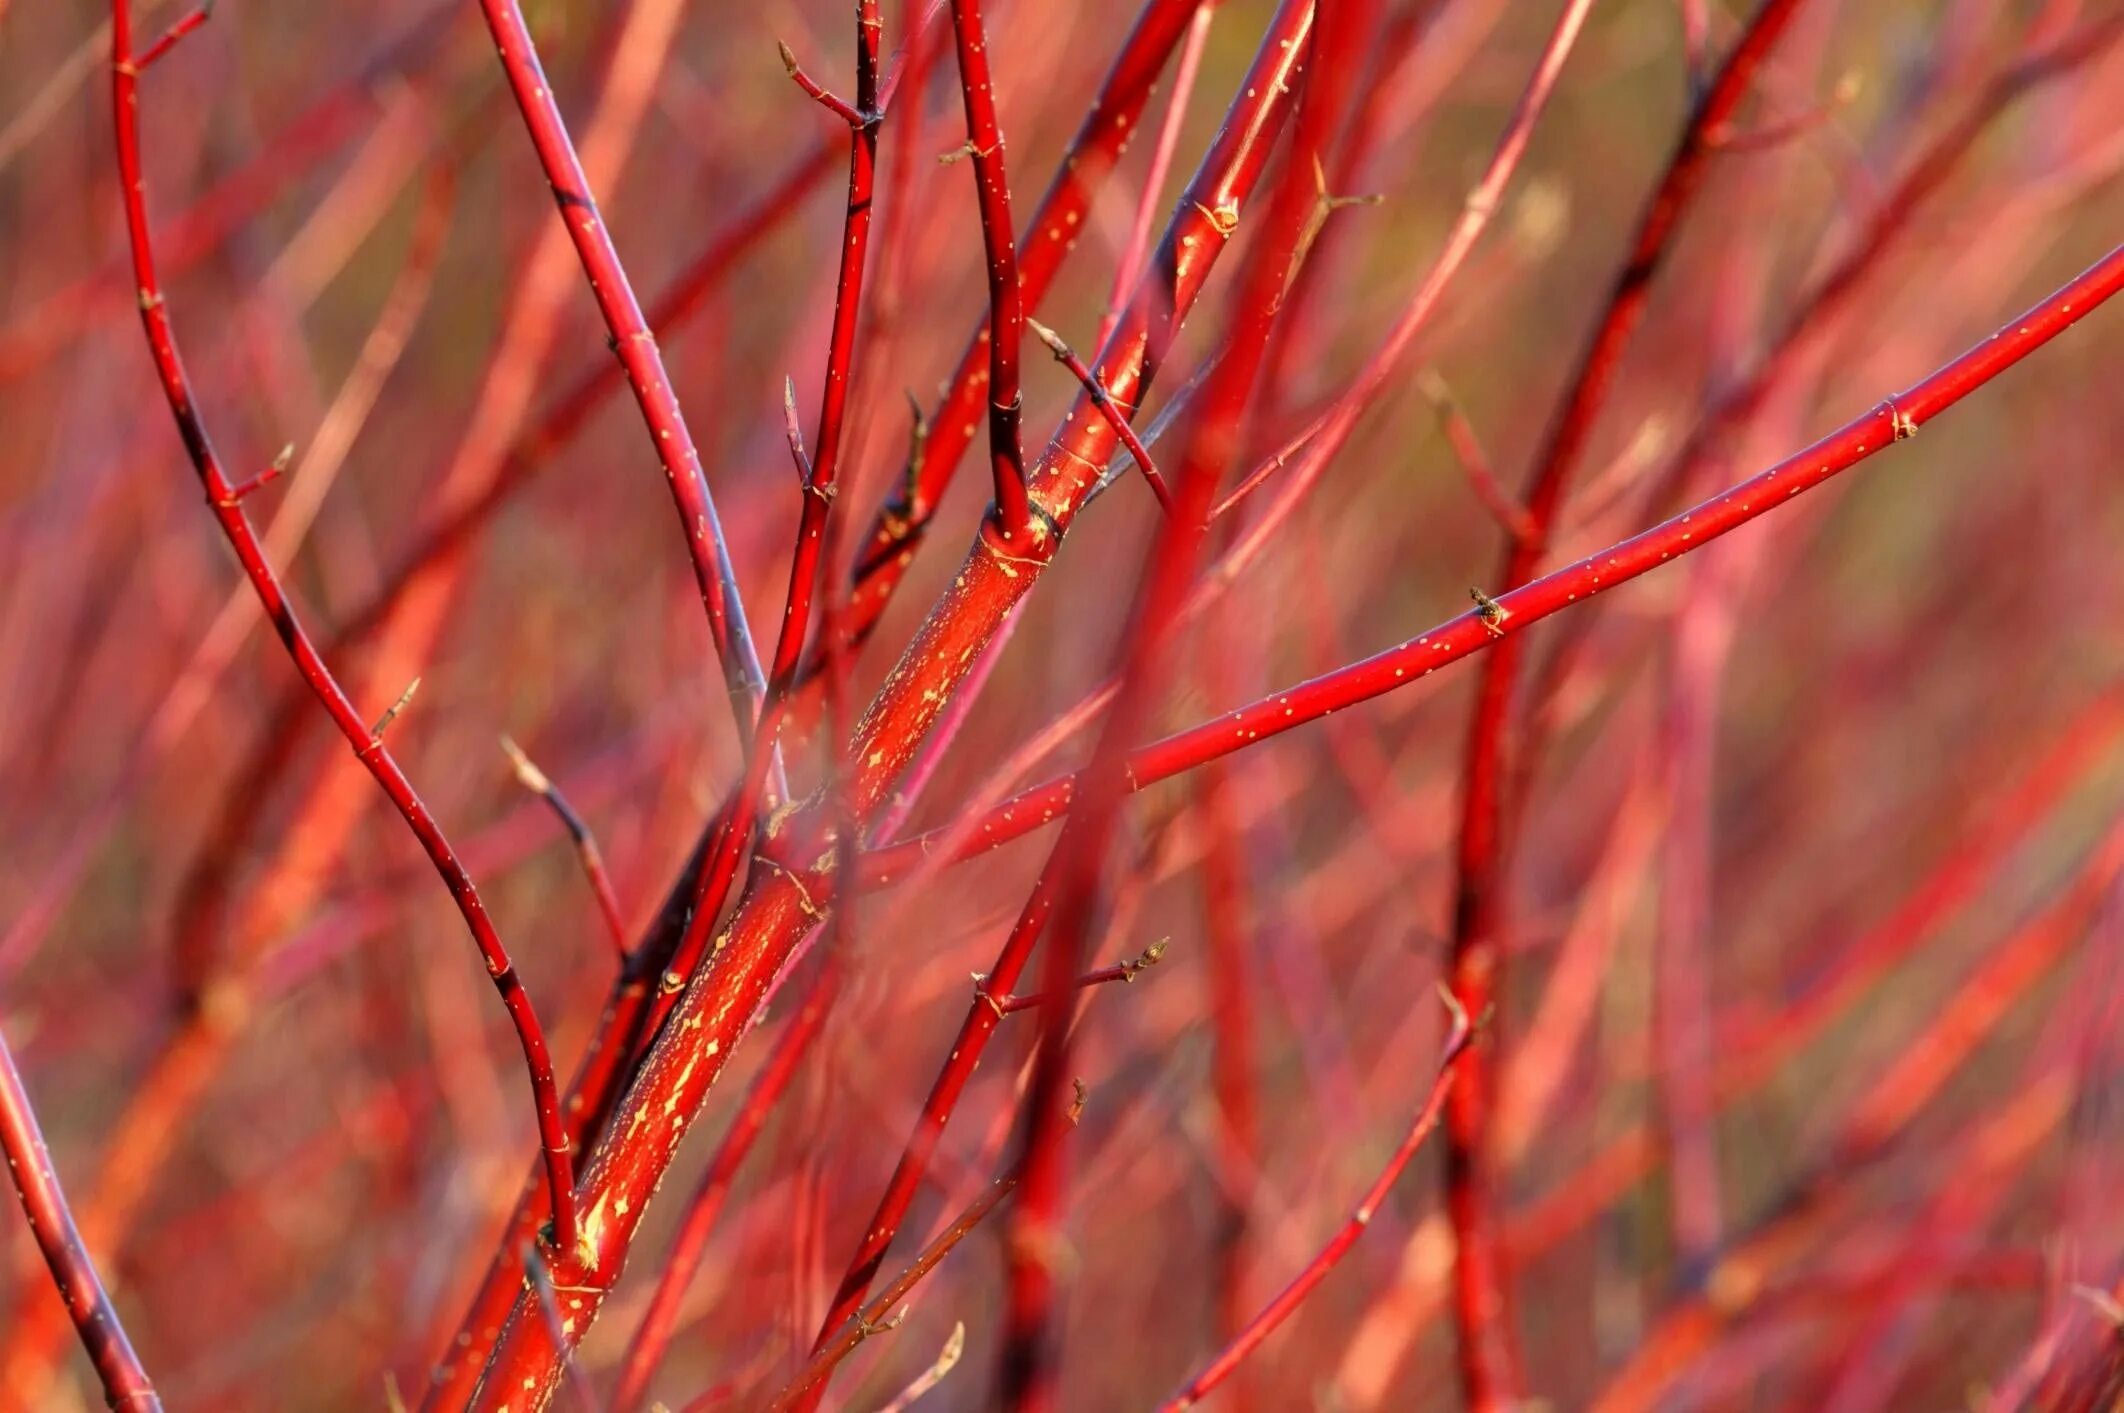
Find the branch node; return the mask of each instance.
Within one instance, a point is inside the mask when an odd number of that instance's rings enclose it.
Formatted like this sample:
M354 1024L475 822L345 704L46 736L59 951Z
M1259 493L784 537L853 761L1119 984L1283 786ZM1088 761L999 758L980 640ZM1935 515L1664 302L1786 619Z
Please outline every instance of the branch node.
M142 53L129 62L120 61L116 66L119 72L135 78L166 55L184 38L204 25L214 9L214 0L202 0L201 4L180 18Z
M1884 400L1881 406L1888 412L1894 440L1899 442L1913 439L1917 434L1918 428L1915 420L1900 410L1892 397Z
M1120 964L1123 982L1132 983L1138 974L1160 962L1170 943L1170 937L1164 937L1157 940L1144 949L1139 955Z
M284 446L264 471L230 487L226 494L213 500L215 506L228 509L236 508L245 498L280 477L291 463L294 455L294 445L290 443Z
M881 1320L874 1321L861 1316L857 1318L856 1332L857 1342L861 1343L878 1334L887 1333L897 1328L905 1317L906 1312L902 1309Z
M1350 206L1383 204L1385 198L1383 193L1371 193L1352 195L1336 195L1331 192L1324 167L1317 153L1312 157L1318 203L1322 215Z
M778 51L788 75L806 94L852 127L863 129L874 126L882 120L882 113L862 111L833 94L807 75L799 64L793 51L785 42L777 40Z
M1490 636L1502 638L1505 634L1504 621L1511 617L1511 611L1479 588L1470 587L1469 594L1477 606L1475 613Z
M1195 202L1195 207L1223 237L1229 238L1237 229L1241 217L1236 199L1226 196L1218 201L1214 208Z

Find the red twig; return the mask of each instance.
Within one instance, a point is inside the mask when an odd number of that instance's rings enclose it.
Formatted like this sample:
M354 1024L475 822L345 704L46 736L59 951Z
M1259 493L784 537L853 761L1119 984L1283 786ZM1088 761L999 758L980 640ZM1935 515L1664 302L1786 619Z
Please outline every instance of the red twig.
M135 74L143 72L168 53L182 40L205 24L212 14L213 0L204 1L174 22L164 34L139 53L132 63Z
M1026 224L1027 239L1017 255L1023 306L1036 310L1072 249L1098 189L1113 168L1146 103L1151 86L1202 0L1148 0L1067 148L1051 182ZM978 425L988 356L988 321L978 320L949 381L947 393L925 422L928 431L911 458L904 487L877 515L853 567L852 627L859 640L873 628L897 588Z
M1434 1080L1411 1125L1344 1225L1276 1296L1191 1380L1159 1406L1162 1413L1175 1413L1193 1406L1222 1384L1243 1361L1298 1308L1364 1233L1381 1204L1438 1120L1472 1036L1471 1020L1447 991L1445 998L1452 1019Z
M1104 388L1063 339L1053 330L1029 317L1026 321L1051 352L1079 381L1097 409L1127 448L1162 509L1169 515L1172 510L1171 494L1163 478L1127 419Z
M1103 347L1124 310L1129 295L1141 275L1143 259L1159 207L1159 200L1177 148L1217 6L1211 2L1194 10L1177 63L1172 92L1145 177L1128 240L1117 259L1109 296L1093 346Z
M1127 760L1132 788L1143 788L1427 676L1432 671L1514 637L1530 625L1682 556L1895 445L1897 425L1911 430L1934 418L2057 336L2124 287L2124 246L2119 246L2063 287L1933 374L1764 471L1656 526L1495 598L1506 615L1495 633L1475 611L1463 613L1404 643L1139 748ZM951 826L867 853L864 864L869 881L888 880L917 864L943 834L965 830L967 840L955 856L970 857L1037 829L1069 810L1078 777L1072 773L1026 789L990 810L973 827Z
M1036 993L1017 995L998 995L988 988L986 977L977 979L978 998L1003 1017L1021 1010L1049 1005L1058 1000L1072 999L1076 993L1095 986L1117 982L1130 983L1142 972L1160 962L1168 944L1168 939L1161 939L1136 956L1119 963L1095 969L1080 975L1066 991L1059 993Z
M2045 48L2021 58L1992 79L1958 118L1923 148L1901 178L1882 195L1835 264L1788 305L1781 328L1755 365L1725 390L1655 477L1648 499L1651 514L1667 513L1692 489L1720 443L1746 425L1803 362L1805 352L1836 319L1910 228L1918 211L1944 187L1988 128L2022 96L2095 57L2124 30L2124 11L2076 29ZM1598 609L1569 619L1528 694L1523 740L1512 767L1511 801L1521 800L1546 743L1546 709L1602 613Z
M980 0L950 0L968 135L965 150L974 172L990 296L988 385L990 454L1000 537L1011 549L1025 549L1033 532L1023 452L1020 353L1025 316L1014 227L1012 223L1003 134L999 123Z
M1161 255L1170 258L1181 281L1168 289L1146 276L1131 302L1127 325L1141 360L1136 376L1147 377L1159 349L1150 342L1153 317L1175 320L1198 292L1207 263L1179 264L1179 253L1213 242L1219 247L1230 234L1210 213L1237 209L1261 169L1276 119L1289 110L1279 101L1309 22L1304 6L1286 5L1272 23L1224 129L1189 184L1189 194L1161 242ZM853 1316L891 1246L943 1131L1001 1017L978 998L969 1009L841 1284L827 1318L828 1330ZM1016 986L1053 904L1050 877L1033 889L986 980L990 987L1006 991ZM1076 464L1112 447L1112 442L1086 440L1105 424L1074 415L1065 425L1073 443L1056 440L1049 459L1080 497L1091 489ZM859 743L856 760L879 780L890 780L900 769L881 752L875 762ZM1007 623L1020 583L1033 565L1012 565L1002 581L1012 591L998 618ZM873 741L892 742L875 706L863 725ZM992 575L997 561L977 550L968 564ZM989 661L985 647L963 660L970 674ZM931 711L926 696L917 707L931 723L945 713ZM956 666L956 653L933 661ZM931 448L946 428L932 431ZM1153 16L1147 11L1139 37Z
M648 1033L650 1016L690 919L695 886L726 810L716 811L682 867L646 937L627 956L601 1010L598 1024L570 1085L565 1107L571 1141L579 1151L586 1151L605 1128ZM551 1214L547 1187L535 1182L525 1185L489 1267L432 1374L423 1408L438 1409L459 1405L468 1398L488 1354L488 1343L523 1286L519 1254L523 1240Z
M1535 574L1571 475L1683 215L1700 187L1712 148L1708 135L1724 129L1750 88L1757 68L1798 8L1799 0L1765 0L1698 99L1658 186L1646 207L1626 261L1553 425L1522 503L1533 535L1516 539L1506 550L1497 583L1515 590ZM1462 1393L1470 1407L1486 1412L1512 1401L1519 1385L1510 1308L1482 1153L1493 1103L1490 1058L1478 1049L1449 1105L1447 1130L1449 1207L1455 1234L1455 1283ZM1466 749L1450 967L1459 1002L1476 1015L1489 1011L1497 992L1505 932L1503 807L1508 727L1520 648L1514 637L1484 663Z
M1434 406L1440 429L1478 500L1516 544L1532 543L1539 538L1539 531L1523 507L1517 504L1501 485L1469 419L1443 378L1431 370L1419 379L1419 386Z
M181 437L222 530L301 675L363 765L398 810L448 888L477 945L517 1032L533 1091L557 1238L572 1243L576 1217L568 1143L548 1046L530 1000L470 878L441 829L381 740L363 721L298 620L225 473L202 420L180 354L155 265L140 148L137 68L132 65L130 0L112 0L113 105L118 165L140 314L159 381Z
M1019 1179L1014 1172L996 1180L925 1248L920 1255L873 1300L845 1322L813 1355L802 1371L769 1405L770 1413L778 1413L798 1406L848 1354L870 1337L894 1326L890 1317L894 1307L982 1221L1016 1189Z
M653 1035L704 957L749 843L799 668L814 601L831 566L824 552L829 517L837 491L874 202L878 125L878 54L881 23L876 0L859 0L857 11L857 94L854 109L867 117L851 123L849 180L835 302L814 453L807 457L796 418L793 387L785 383L785 416L790 447L801 477L802 502L785 608L777 636L765 700L742 778L701 875L691 921L665 980L649 1029Z
M331 645L335 652L370 635L387 620L408 586L425 567L462 545L569 443L625 377L625 367L616 360L601 362L574 382L510 448L494 481L473 500L448 510L420 532L414 544L377 588L348 615ZM669 335L703 308L745 257L795 213L810 190L829 168L835 147L823 139L713 238L650 306L647 326L660 337Z
M801 68L794 53L787 44L778 41L778 49L786 70L801 89L829 112L856 129L875 122L876 115L867 113L826 90Z
M553 781L506 735L500 741L519 783L544 800L571 839L616 954L624 965L631 946L615 890L592 831Z
M1044 989L1062 996L1080 968L1101 896L1108 844L1127 790L1126 748L1148 718L1151 694L1170 653L1175 621L1195 575L1219 481L1239 454L1256 378L1314 207L1308 180L1333 142L1372 12L1369 4L1336 5L1316 28L1305 15L1284 42L1300 61L1282 80L1301 88L1292 146L1257 239L1241 274L1228 346L1205 386L1196 424L1176 473L1175 504L1145 558L1122 652L1120 685L1085 773L1085 793L1054 847L1055 913L1043 966ZM1009 1289L997 1404L1013 1409L1047 1410L1057 1405L1060 1336L1057 1306L1062 1274L1057 1265L1069 1177L1062 1098L1071 1067L1072 1005L1047 1007L1025 1106L1022 1147L1025 1184L1006 1243ZM1108 345L1127 336L1125 319Z
M1255 486L1304 448L1303 469L1287 479L1274 503L1227 550L1187 602L1182 616L1191 618L1236 578L1240 569L1267 544L1354 429L1358 414L1394 375L1494 215L1590 9L1590 0L1576 0L1562 12L1483 174L1470 193L1433 266L1416 288L1400 317L1348 391L1333 406L1269 457L1218 505L1212 518L1222 516ZM978 834L991 837L999 818L1014 818L1029 829L1049 819L1010 814L1009 804L866 859L866 879L878 883L909 874L917 858L933 851L957 856ZM1102 709L1117 688L1110 680L1091 692L1074 712ZM1199 174L1188 190L1198 209L1207 185ZM1265 76L1249 76L1247 91L1253 94ZM1180 235L1183 242L1198 237L1192 229ZM1165 243L1168 254L1176 247L1170 232Z
M1003 1015L985 999L988 990L1008 990L1016 985L1051 911L1052 885L1045 873L1029 895L995 962L979 984L983 989L970 1005L904 1148L837 1291L819 1340L821 1347L830 1334L856 1315L919 1189L944 1130Z
M656 342L606 228L516 0L481 0L481 8L499 53L504 72L607 329L614 352L626 374L672 494L715 647L741 729L756 721L766 689L713 499L707 487L700 458Z
M0 1144L33 1235L113 1410L161 1410L162 1404L113 1307L75 1224L24 1086L4 1037L0 1037Z

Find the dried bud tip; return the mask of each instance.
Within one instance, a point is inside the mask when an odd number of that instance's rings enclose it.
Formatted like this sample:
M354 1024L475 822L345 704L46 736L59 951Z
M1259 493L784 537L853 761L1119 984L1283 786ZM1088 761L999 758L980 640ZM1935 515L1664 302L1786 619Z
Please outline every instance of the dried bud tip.
M520 747L506 734L500 737L500 745L510 759L515 776L522 785L533 792L543 795L551 792L551 782Z
M285 471L292 462L295 451L294 443L290 442L283 445L272 461L272 471L277 474Z
M788 74L793 78L798 74L798 62L791 48L784 42L777 40L777 47L782 61Z
M1065 360L1071 356L1071 348L1053 329L1027 315L1024 321L1058 359Z
M1449 1047L1472 1029L1468 1013L1464 1005L1445 982L1441 980L1437 984L1439 995L1449 1014L1451 1025Z
M2109 1291L2083 1284L2074 1284L2071 1288L2073 1293L2087 1304L2102 1318L2118 1329L2124 1332L2124 1303Z
M372 741L380 738L397 717L413 699L421 684L421 678L415 677L400 696L373 725L369 733Z

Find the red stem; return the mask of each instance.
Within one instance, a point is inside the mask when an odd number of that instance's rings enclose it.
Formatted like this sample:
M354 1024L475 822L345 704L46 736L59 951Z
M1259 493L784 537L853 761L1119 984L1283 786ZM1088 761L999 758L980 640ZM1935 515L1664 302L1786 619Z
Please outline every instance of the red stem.
M0 1144L34 1238L103 1387L111 1410L160 1410L163 1406L115 1311L74 1222L26 1090L4 1037L0 1037Z
M1096 408L1128 450L1160 505L1168 515L1172 513L1172 498L1166 483L1127 418L1115 404L1106 390L1065 341L1053 330L1033 320L1027 321L1059 361L1076 377Z
M802 1006L784 1029L738 1110L686 1207L642 1322L626 1355L611 1402L614 1413L627 1413L643 1404L652 1378L675 1330L680 1306L704 1255L706 1245L740 1167L823 1026L838 991L838 968L830 967L815 980Z
M1199 584L1181 613L1193 617L1235 579L1243 565L1269 542L1354 430L1359 413L1388 385L1494 215L1590 9L1590 0L1576 0L1561 13L1482 177L1471 190L1437 260L1411 296L1400 317L1349 389L1327 410L1261 463L1212 513L1216 519L1304 448L1301 468L1287 477L1274 503L1241 534ZM969 820L931 832L918 841L925 853L933 848L955 855L975 831L988 831L996 821L993 811L986 819ZM912 872L911 856L895 848L865 873L874 882ZM1111 679L1092 691L1072 713L1102 710L1117 688ZM1180 204L1184 214L1191 201L1199 212L1205 184L1199 174ZM1249 93L1264 77L1258 73L1248 76ZM1180 236L1183 242L1199 239L1199 231L1189 230ZM1175 245L1170 232L1164 244L1169 255Z
M743 775L701 877L690 924L664 980L648 1033L654 1035L704 956L749 844L797 676L814 601L830 565L822 551L838 480L873 211L878 131L878 55L881 24L876 0L859 0L857 18L857 97L852 109L846 213L814 457L808 462L795 433L793 397L790 406L792 452L803 477L803 495L785 608L777 637L765 701Z
M202 26L212 13L212 0L205 1L175 21L165 33L137 55L132 61L135 74L143 72L168 53L184 38Z
M1217 250L1230 232L1209 217L1212 210L1234 210L1250 192L1275 130L1273 120L1288 110L1278 100L1310 19L1305 6L1287 5L1271 25L1221 134L1194 176L1161 243L1161 258L1149 268L1175 270L1174 285L1146 277L1131 300L1127 323L1145 360L1154 352L1148 336L1152 315L1162 307L1170 320L1185 312L1208 270L1206 260L1182 265L1180 254L1206 244ZM949 1119L1001 1017L978 997L970 1007L840 1286L826 1321L830 1330L853 1315L890 1248ZM1034 888L988 977L988 986L1006 991L1016 986L1052 905L1051 879ZM1067 444L1058 438L1049 459L1076 478L1077 495L1088 493L1089 485L1074 468L1078 457L1110 453L1113 443L1086 440L1104 425L1074 414L1065 424L1076 450L1056 452ZM859 744L857 761L888 781L897 770L882 754L874 765ZM1021 563L1003 581L1013 591L1033 566ZM890 743L893 735L867 718L873 740ZM994 562L978 550L969 564L988 570ZM964 660L968 672L987 659L983 650ZM932 659L946 666L960 661L954 653ZM1007 620L1015 592L997 615ZM920 660L911 652L902 663Z
M1002 1012L978 993L969 1007L906 1144L844 1276L819 1335L818 1348L861 1309L867 1293L921 1185L941 1137L992 1036L1002 1023ZM999 955L980 985L988 990L1007 992L1018 983L1051 910L1053 884L1045 873L1029 895Z
M1315 204L1311 180L1330 148L1361 42L1370 30L1371 6L1354 3L1331 7L1326 22L1313 27L1309 6L1282 44L1295 65L1281 77L1285 85L1301 87L1292 145L1258 237L1239 279L1228 346L1203 389L1196 425L1176 470L1175 505L1145 557L1121 654L1120 685L1084 774L1085 796L1056 841L1049 866L1057 903L1042 974L1045 991L1062 996L1081 967L1101 898L1108 845L1127 791L1126 748L1145 723L1173 641L1177 616L1195 575L1219 481L1240 453L1255 381ZM1064 1096L1071 1077L1074 1005L1046 1007L1023 1118L1023 1187L1006 1240L1008 1297L997 1406L1045 1411L1059 1404L1061 1252L1069 1177ZM1130 326L1125 318L1107 347L1125 338Z
M411 581L429 564L463 544L562 450L579 432L625 375L625 368L616 360L600 363L570 386L511 447L492 483L479 496L428 525L382 583L346 619L331 645L335 653L369 636L387 620ZM795 213L813 185L830 167L835 148L831 139L821 139L813 150L800 159L724 228L653 302L646 319L652 332L665 337L702 309L744 258Z
M501 741L519 782L545 802L571 839L608 935L623 966L630 950L626 927L613 884L592 831L560 789L510 738L504 736Z
M1469 1018L1455 1007L1452 1012L1452 1024L1428 1095L1402 1139L1345 1223L1299 1272L1204 1368L1159 1406L1161 1413L1180 1413L1213 1392L1309 1296L1364 1233L1380 1205L1437 1122L1455 1080L1456 1068L1463 1063L1471 1036Z
M604 1130L650 1031L649 1019L690 917L695 884L725 812L714 814L681 869L648 933L627 957L600 1013L599 1021L571 1083L564 1107L572 1144L586 1152ZM500 1325L522 1287L521 1245L551 1213L549 1189L536 1181L525 1184L483 1279L433 1370L422 1408L429 1410L461 1407L469 1396Z
M1710 84L1703 91L1638 226L1629 257L1615 283L1522 499L1530 534L1513 538L1504 555L1497 583L1510 591L1535 574L1568 483L1683 216L1702 184L1714 133L1724 130L1752 84L1755 71L1797 10L1799 0L1764 0ZM1455 1237L1455 1287L1462 1392L1468 1407L1484 1413L1511 1403L1520 1387L1510 1303L1483 1153L1494 1101L1491 1050L1479 1046L1449 1105L1447 1127L1448 1204ZM1502 829L1507 741L1520 648L1510 637L1483 665L1466 751L1450 968L1458 1001L1474 1015L1488 1013L1498 993L1506 925L1503 889L1507 845Z
M140 314L156 372L178 430L222 530L300 674L364 766L396 808L445 883L478 948L517 1033L533 1092L557 1239L572 1243L576 1233L576 1215L567 1138L548 1046L530 1000L470 878L447 839L394 758L360 716L301 625L261 547L210 440L182 362L155 266L140 148L137 68L132 64L130 0L112 0L113 108L118 167Z
M1658 525L1496 598L1507 615L1494 634L1475 612L1462 613L1397 646L1136 749L1127 760L1131 788L1140 789L1421 679L1436 669L1508 641L1529 625L1678 558L1874 456L1896 442L1895 421L1910 427L1929 421L2073 325L2124 287L2124 246L2119 246L2063 287L1930 376L1758 474ZM1079 776L1073 772L1024 790L992 809L971 826L950 825L864 855L866 882L886 882L918 865L943 836L964 831L967 837L955 858L972 857L1035 830L1068 811Z
M603 221L516 0L480 0L508 82L607 329L613 351L626 374L672 494L715 647L741 730L757 720L766 689L713 499L707 487L701 461L657 345Z
M770 1413L779 1413L803 1405L808 1398L814 1397L831 1371L869 1336L891 1327L886 1321L893 1308L1017 1187L1018 1177L1012 1173L996 1180L972 1203L967 1206L877 1298L844 1323L830 1340L824 1341L801 1372L769 1405Z
M988 386L990 451L999 534L1013 549L1027 545L1033 532L1027 493L1022 436L1022 398L1020 354L1024 324L1024 306L1011 213L1003 134L997 117L992 75L979 0L950 0L968 135L967 152L974 172L990 299Z
M990 987L985 977L979 985L979 999L1005 1017L1022 1010L1049 1005L1055 1001L1073 999L1076 994L1092 987L1117 982L1128 983L1161 959L1166 944L1162 940L1130 960L1088 971L1077 977L1066 990L1059 992L1040 992L1018 995L998 995Z
M1027 223L1025 245L1017 254L1022 305L1037 309L1073 248L1093 200L1134 129L1154 81L1202 0L1148 0L1066 150L1053 178ZM853 571L851 626L859 641L873 629L908 567L974 433L987 365L987 318L981 319L970 336L941 401L926 420L929 432L911 463L903 492L882 508L865 538Z
M1217 5L1207 3L1194 10L1176 67L1173 89L1145 177L1128 241L1118 258L1106 308L1093 343L1103 347L1124 310L1128 296L1139 278L1162 191L1177 149Z

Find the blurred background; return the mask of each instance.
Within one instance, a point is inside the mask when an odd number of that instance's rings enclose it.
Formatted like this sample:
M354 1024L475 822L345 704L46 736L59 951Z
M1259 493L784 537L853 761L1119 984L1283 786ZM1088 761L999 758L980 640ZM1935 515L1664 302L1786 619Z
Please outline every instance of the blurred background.
M2124 991L2124 559L2124 311L2103 310L1886 456L1695 556L1533 630L1522 685L1495 1154L1526 1388L1550 1406L1861 1409L2061 1402L2102 1373L2124 1253L2117 1013ZM420 1387L485 1262L535 1145L515 1044L444 890L293 674L207 512L144 356L114 175L103 6L0 1L0 1016L119 1311L173 1408L373 1408ZM164 285L210 428L240 475L293 448L286 475L248 501L303 612L365 716L421 681L389 739L473 871L569 1072L616 967L575 853L496 742L520 742L595 829L631 934L650 919L741 758L665 486L625 392L578 394L612 359L474 6L398 0L323 8L227 0L142 80L144 142ZM1088 1086L1070 1218L1068 1407L1143 1407L1181 1381L1343 1221L1432 1083L1474 662L1140 795L1127 812L1098 959L1171 942L1155 970L1092 997L1076 1060ZM1757 470L1925 375L2110 249L2124 229L2124 58L2118 0L1807 0L1721 143L1597 425L1547 560L1560 565ZM1465 610L1508 534L1468 470L1474 444L1508 494L1521 483L1703 74L1746 16L1728 5L1599 0L1496 217L1414 354L1310 492L1189 634L1156 711L1170 730L1377 650ZM798 505L778 407L817 404L842 221L845 130L788 82L776 40L836 90L852 87L847 3L535 3L525 9L643 302L694 279L663 340L758 626L778 623ZM840 1003L739 1179L653 1388L672 1407L718 1388L743 1407L792 1375L960 1016L1045 854L1034 840L863 901ZM1334 194L1381 198L1332 211L1294 291L1250 433L1258 458L1345 388L1436 255L1556 19L1554 4L1387 0ZM842 512L853 544L900 479L910 435L985 309L979 232L952 57L932 40L893 105ZM1259 1409L1456 1407L1440 1148L1429 1146L1340 1268L1218 1397ZM1031 735L1106 676L1158 508L1128 479L1075 529L911 821L949 821ZM1208 23L1162 186L1145 133L1102 187L1040 316L1088 354L1140 206L1162 221L1253 55L1271 6L1226 0ZM1136 12L1126 0L1008 1L987 16L1020 216L1042 188ZM922 1406L986 1407L999 1325L999 1227L975 1233L833 1383L831 1406L884 1406L965 1326L966 1354ZM63 1410L99 1401L22 1223L1 1216L0 1406ZM1007 1024L950 1132L893 1266L994 1170L1036 1026ZM739 1053L581 1360L609 1388L695 1177L768 1044ZM988 494L978 445L853 672L860 703L953 572ZM1151 403L1180 385L1226 324L1227 258ZM1075 384L1029 344L1027 442L1044 444ZM1020 778L1082 762L1095 732L1077 732ZM147 35L184 11L137 4ZM1142 121L1166 124L1168 73Z

